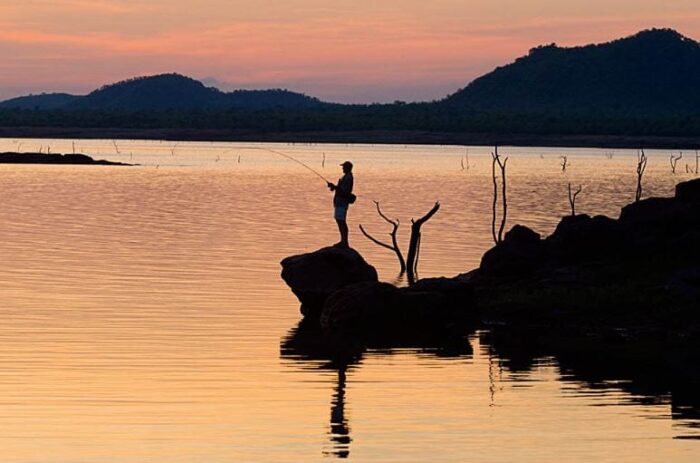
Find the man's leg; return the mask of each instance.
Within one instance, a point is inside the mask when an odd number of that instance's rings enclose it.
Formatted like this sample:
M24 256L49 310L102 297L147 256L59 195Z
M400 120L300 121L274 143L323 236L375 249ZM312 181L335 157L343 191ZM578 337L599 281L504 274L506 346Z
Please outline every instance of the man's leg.
M339 228L341 237L341 245L345 247L349 247L348 237L349 235L349 231L347 223L345 220L339 220L338 223Z

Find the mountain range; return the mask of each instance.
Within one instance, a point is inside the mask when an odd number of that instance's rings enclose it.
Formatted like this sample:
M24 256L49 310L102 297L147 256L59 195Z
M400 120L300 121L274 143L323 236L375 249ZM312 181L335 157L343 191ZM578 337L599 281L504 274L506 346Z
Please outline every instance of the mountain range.
M554 44L532 48L528 54L475 80L465 88L448 97L446 103L476 110L541 111L585 111L698 112L700 108L700 44L671 29L651 29L625 38L602 44L568 48L559 47Z
M220 131L220 137L236 137L233 132L256 139L266 134L311 134L296 138L330 139L319 134L379 131L395 133L398 140L405 136L398 133L488 134L489 139L502 140L505 134L528 134L540 137L553 135L684 136L700 137L700 44L671 29L650 29L612 42L576 47L562 47L552 44L533 48L525 55L476 79L460 90L436 102L351 105L324 102L312 97L286 90L242 90L224 92L183 75L167 74L136 78L105 86L86 95L53 94L31 95L0 102L0 127L7 134L24 134L18 128L32 128L32 135L60 128L82 128L95 132L113 129L144 130L163 129L189 131L187 137L211 137L210 131ZM427 135L419 140L434 140Z
M231 92L223 92L215 88L209 87L194 79L174 73L142 77L138 77L102 87L84 96L80 96L58 93L23 96L0 102L0 108L50 110L146 111L159 110L226 109L236 108L255 109L278 108L307 108L320 106L324 104L317 99L302 94L280 89L264 90L238 90Z

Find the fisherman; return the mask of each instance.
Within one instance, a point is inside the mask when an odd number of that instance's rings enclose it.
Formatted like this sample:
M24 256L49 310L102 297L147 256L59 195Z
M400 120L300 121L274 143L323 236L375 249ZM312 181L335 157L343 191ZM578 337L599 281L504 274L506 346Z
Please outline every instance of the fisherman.
M337 223L341 238L340 242L335 244L336 247L349 247L348 238L348 228L346 220L348 208L350 204L354 203L356 197L352 194L353 186L353 176L352 171L353 165L350 161L346 161L341 164L344 175L339 180L337 185L327 181L328 189L335 192L333 200L334 210L334 216Z

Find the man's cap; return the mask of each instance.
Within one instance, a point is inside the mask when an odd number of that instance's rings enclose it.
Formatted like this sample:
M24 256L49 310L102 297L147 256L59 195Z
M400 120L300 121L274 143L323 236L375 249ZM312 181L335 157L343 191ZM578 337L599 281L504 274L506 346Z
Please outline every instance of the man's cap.
M341 164L340 165L344 167L347 166L351 168L353 167L353 166L352 162L348 161L346 161Z

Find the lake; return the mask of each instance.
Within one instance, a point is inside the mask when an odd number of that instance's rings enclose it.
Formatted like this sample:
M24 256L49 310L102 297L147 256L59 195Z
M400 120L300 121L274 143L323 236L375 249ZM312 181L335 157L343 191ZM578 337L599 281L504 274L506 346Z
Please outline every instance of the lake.
M0 320L0 448L3 462L144 462L317 461L346 457L358 461L527 461L694 462L700 459L700 422L695 393L686 398L644 366L612 368L606 355L584 359L511 349L484 330L472 332L454 352L424 346L372 349L343 369L290 343L298 332L299 303L280 278L280 259L337 242L330 194L321 179L298 164L265 149L291 154L334 182L341 175L339 162L354 161L357 202L349 211L350 243L377 267L381 280L397 282L398 266L395 256L359 235L360 222L374 235L386 239L391 228L376 214L374 199L388 216L401 219L400 240L406 247L411 218L419 218L440 200L441 210L423 228L419 276L455 275L478 267L482 253L491 246L491 147L272 144L145 141L0 139L0 151L83 152L96 158L141 164L133 167L21 165L0 165L0 300L5 314ZM581 186L576 212L617 216L621 207L635 198L637 151L502 147L501 154L508 157L509 227L522 222L546 236L569 210L566 185ZM695 153L685 152L673 174L668 157L679 152L649 150L644 195L672 195L675 183L695 177Z

